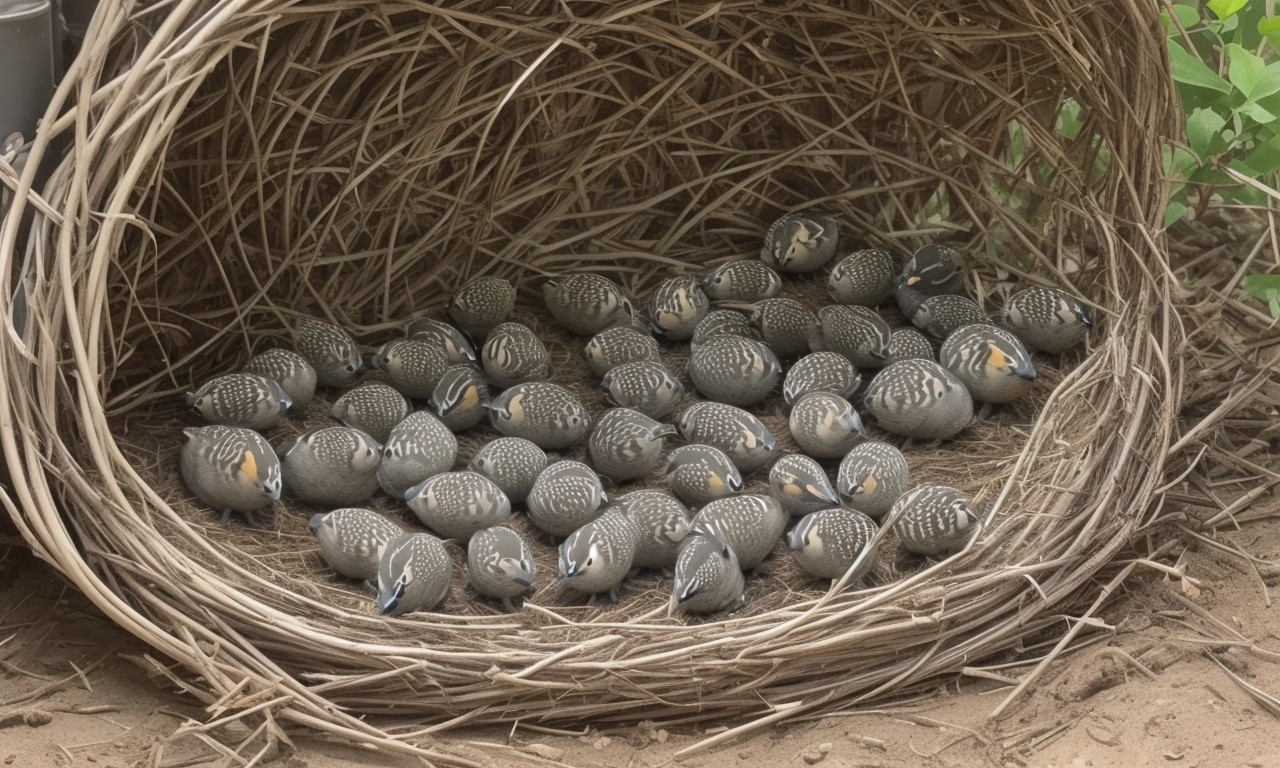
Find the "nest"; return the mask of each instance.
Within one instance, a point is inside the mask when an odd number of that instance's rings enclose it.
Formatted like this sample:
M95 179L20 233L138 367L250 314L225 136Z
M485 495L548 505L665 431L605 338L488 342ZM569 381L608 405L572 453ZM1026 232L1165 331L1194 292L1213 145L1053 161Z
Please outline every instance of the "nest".
M371 744L429 751L429 733L467 722L774 721L900 695L1011 649L1074 638L1063 618L1101 600L1107 567L1154 510L1182 392L1181 330L1156 232L1162 209L1160 142L1175 132L1170 83L1154 5L1099 2L873 3L857 10L806 3L709 2L453 3L198 1L104 5L46 118L32 155L56 166L39 194L29 190L33 161L3 230L4 291L21 299L3 337L4 456L14 477L9 509L26 538L114 619L185 668L184 683L222 713L296 722ZM694 272L754 252L769 220L801 206L832 209L847 226L850 244L884 246L904 255L928 240L952 241L972 259L971 290L993 303L1014 283L1060 285L1088 299L1099 321L1088 345L1042 393L1039 412L944 465L984 502L984 533L957 556L862 589L812 589L707 622L684 622L657 611L529 609L515 616L473 611L385 620L361 609L348 588L279 576L315 548L303 536L227 534L158 476L172 475L174 442L152 440L152 424L173 422L182 390L282 339L302 314L324 317L367 337L386 330L386 319L439 311L461 281L485 273L513 279L530 300L539 277L572 268L601 271L639 297L670 272ZM13 260L23 215L31 221L24 261ZM264 568L264 547L283 554Z

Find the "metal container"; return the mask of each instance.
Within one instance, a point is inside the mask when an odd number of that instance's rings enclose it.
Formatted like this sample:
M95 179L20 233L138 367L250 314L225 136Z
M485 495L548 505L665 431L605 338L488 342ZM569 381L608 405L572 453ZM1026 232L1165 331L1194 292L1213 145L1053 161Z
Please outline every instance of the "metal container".
M48 0L0 0L0 71L5 75L0 80L0 138L19 130L28 138L34 136L37 121L44 113L52 96L54 87L54 67L52 6Z

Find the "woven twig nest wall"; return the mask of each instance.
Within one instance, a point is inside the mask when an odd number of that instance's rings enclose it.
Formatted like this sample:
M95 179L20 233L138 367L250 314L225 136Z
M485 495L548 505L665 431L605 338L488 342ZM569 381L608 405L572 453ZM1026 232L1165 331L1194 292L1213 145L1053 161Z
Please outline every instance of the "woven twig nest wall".
M3 337L4 456L14 475L10 510L28 540L118 622L188 668L219 712L253 711L388 745L387 725L412 717L420 726L393 737L412 743L430 726L507 721L727 721L829 711L910 689L1027 641L1053 642L1101 592L1100 574L1151 510L1180 397L1179 326L1168 299L1171 281L1153 237L1162 204L1160 139L1174 130L1166 65L1153 6L1145 3L874 2L856 10L803 2L459 2L444 8L410 2L189 0L177 3L105 3L34 148L37 159L66 146L48 185L9 212L3 242L12 247L22 215L35 219L26 253L3 252L7 296L20 286L27 310ZM512 278L529 298L540 276L573 267L603 272L640 297L660 278L750 254L778 213L812 205L836 211L853 241L906 252L931 239L956 243L971 259L970 288L994 302L1011 283L1063 285L1090 301L1099 321L1086 349L1065 357L1024 424L1000 431L1000 443L964 447L950 477L982 499L985 529L960 555L860 590L801 592L707 622L685 622L659 611L529 609L514 615L470 611L386 621L342 597L351 587L302 584L315 545L300 535L265 544L242 527L223 528L173 481L177 440L154 442L148 425L173 421L183 389L281 339L304 313L372 333L389 319L440 310L460 281L483 273ZM1081 130L1071 139L1055 125L1067 99L1077 104Z

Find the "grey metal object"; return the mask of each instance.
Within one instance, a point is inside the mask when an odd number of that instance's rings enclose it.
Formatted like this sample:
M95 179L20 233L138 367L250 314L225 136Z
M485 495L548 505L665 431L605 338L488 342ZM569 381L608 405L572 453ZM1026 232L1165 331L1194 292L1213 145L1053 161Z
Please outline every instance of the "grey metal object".
M33 137L38 119L45 113L54 90L55 74L53 10L50 0L0 0L0 61L6 76L0 84L0 136L7 136L16 130Z

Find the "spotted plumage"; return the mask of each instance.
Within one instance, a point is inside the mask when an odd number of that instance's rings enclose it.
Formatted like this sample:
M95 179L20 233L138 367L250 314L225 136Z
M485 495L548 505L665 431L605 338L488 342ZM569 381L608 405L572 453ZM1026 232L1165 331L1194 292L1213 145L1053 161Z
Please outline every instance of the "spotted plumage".
M815 351L831 351L845 356L858 369L883 367L887 355L891 331L886 321L872 310L862 306L840 305L830 305L820 309L810 335L810 347Z
M845 505L878 520L884 516L906 489L909 478L908 462L901 450L888 443L877 441L866 441L852 448L842 460L837 473L836 489Z
M548 458L544 450L531 441L517 437L500 437L489 442L477 450L469 464L470 469L487 477L500 487L513 503L523 503L538 477L548 465Z
M917 250L905 264L896 281L895 297L904 317L912 318L921 302L929 296L962 293L964 288L964 272L960 255L950 247L940 244L929 244Z
M425 411L415 411L390 430L377 472L379 486L394 499L403 499L407 490L428 478L449 471L457 460L458 444L452 432L438 419Z
M442 541L431 534L419 532L403 534L386 545L378 569L378 594L374 605L380 615L397 616L416 611L429 611L438 607L448 595L452 571L452 563Z
M616 499L615 506L631 518L638 527L640 534L632 564L633 568L670 568L674 567L679 546L690 530L691 516L687 508L674 496L664 491L647 489L630 492Z
M544 343L532 329L520 323L509 322L498 325L491 330L481 350L481 360L487 378L497 387L503 388L530 381L544 381L550 377L550 357Z
M203 384L194 392L187 392L184 399L194 412L202 416L211 423L257 430L267 429L281 420L292 402L278 382L260 375L248 373L233 373L214 377Z
M243 367L241 372L255 374L276 381L291 400L293 409L301 409L309 405L314 395L317 383L317 373L307 360L295 352L281 348L272 348L255 355L247 361Z
M405 502L422 523L440 536L465 542L476 532L487 527L504 523L512 514L511 503L499 487L483 475L469 471L454 471L433 475L407 490L404 495Z
M847 399L828 392L813 392L803 396L792 406L788 424L792 437L803 451L811 457L826 459L843 457L854 445L867 437L861 419Z
M691 530L704 535L715 535L730 545L744 571L754 568L772 552L789 518L776 498L755 494L742 494L712 501L702 507L692 521Z
M940 363L966 386L975 401L990 403L1007 403L1025 394L1031 387L1036 377L1036 372L1029 354L1015 335L994 325L978 324L961 327L950 334L940 350Z
M281 454L281 466L284 485L291 496L309 504L332 507L357 506L366 501L378 487L377 473L383 447L367 433L344 426L332 426L310 430L294 439Z
M593 595L607 593L610 602L616 602L620 585L631 569L641 531L632 518L616 508L610 508L569 534L559 548L559 572L562 583L578 592Z
M855 584L871 571L875 563L878 547L863 554L870 546L879 526L868 516L853 509L837 507L812 512L801 519L786 535L787 545L797 563L807 572L816 578L838 580L842 578L862 555L861 561L848 578L847 584Z
M605 391L608 402L614 406L630 408L656 419L665 417L673 411L685 395L684 385L661 363L647 360L625 363L607 372L602 379L601 388Z
M538 477L525 500L530 519L543 531L555 537L567 536L593 518L608 499L597 473L584 463L572 460L563 460L550 464Z
M781 278L775 270L763 262L755 259L746 259L723 264L712 269L701 278L700 285L706 295L713 300L727 300L749 302L770 298L776 295L781 287Z
M965 296L949 294L924 298L911 318L914 325L935 339L944 340L955 330L966 325L989 323L987 316L976 302Z
M839 499L824 469L811 457L801 454L791 454L781 458L772 466L769 476L770 494L775 497L789 514L800 515L839 505Z
M808 352L810 331L817 320L813 312L796 300L787 298L773 298L759 301L754 305L750 320L759 333L761 340L770 347L778 358L788 358Z
M654 338L631 327L617 327L603 330L588 341L584 349L584 356L593 373L602 377L613 368L626 363L640 361L659 361L659 345Z
M690 338L699 322L709 312L709 300L700 288L696 279L675 277L666 279L657 286L651 295L648 305L648 323L654 335L669 341L682 341Z
M517 532L507 526L494 526L477 531L467 543L467 570L469 582L478 593L486 597L500 599L506 611L513 612L523 607L524 597L531 589L536 573L536 566L528 542Z
M721 403L697 402L687 408L680 416L676 424L678 432L687 442L708 444L723 451L743 473L749 473L765 465L772 459L777 449L777 440L761 420L743 409Z
M180 453L180 474L187 488L204 503L223 512L223 522L229 521L231 511L243 513L251 523L255 522L252 512L270 505L281 497L281 466L276 453L261 435L249 429L220 425L185 428L185 441Z
M495 429L503 435L526 438L545 450L561 450L578 444L586 437L591 425L589 414L576 394L558 385L547 382L527 382L505 389L489 406L490 420Z
M1027 348L1057 355L1081 343L1093 323L1089 308L1077 298L1059 289L1039 287L1031 287L1013 294L997 315L1000 325L1014 333Z
M900 328L894 330L891 335L885 365L904 360L915 359L934 361L936 358L932 344L926 336L915 328Z
M315 370L318 384L323 386L342 387L350 385L363 368L363 360L357 343L347 331L337 326L309 318L299 325L294 334L294 348Z
M447 323L431 318L419 318L406 323L405 330L407 338L432 344L444 352L451 365L476 363L477 359L476 352L469 339L457 328Z
M309 528L316 537L321 556L328 565L341 575L348 578L371 582L377 578L378 565L387 544L404 533L404 529L397 523L369 509L354 507L344 507L325 513L317 513L310 518Z
M823 351L808 354L796 361L787 371L783 385L783 399L786 406L791 407L800 397L813 392L828 392L846 398L852 397L861 383L861 376L852 363L844 356L834 352Z
M729 335L756 339L758 336L748 316L739 311L727 309L716 309L710 311L698 324L690 341L690 349L695 349L715 337Z
M806 210L786 214L775 220L766 233L761 253L761 262L782 272L799 273L812 271L823 267L834 255L838 240L839 230L836 220L829 215L818 211Z
M677 555L672 594L668 614L677 610L692 614L708 614L736 608L744 603L744 580L741 566L731 546L718 536L691 533L682 542Z
M924 440L949 439L968 425L973 415L973 400L962 382L936 362L920 360L907 360L885 367L873 378L864 395L863 402L868 413L874 417L879 427L891 433Z
M560 276L543 285L544 302L548 310L559 323L574 334L591 336L609 327L631 326L635 315L633 305L613 281L603 276L589 273L573 273Z
M838 262L832 269L827 282L831 297L838 303L874 307L883 303L892 296L895 288L896 262L892 254L883 249L874 248L856 251Z
M365 383L347 391L335 401L331 409L331 415L345 425L365 432L380 442L385 442L394 426L402 421L412 410L412 405L402 393L389 385L378 383Z
M397 339L383 344L373 356L373 365L384 373L389 384L410 398L425 400L429 398L450 363L447 354L433 343L411 339Z
M429 400L429 406L438 418L453 432L461 432L475 427L485 419L490 401L489 387L482 373L472 365L455 365L447 368L434 389Z
M676 448L669 454L665 471L667 487L681 501L691 506L700 506L714 500L737 494L743 490L743 479L740 471L727 454L715 447L705 444L695 443Z
M903 548L911 552L926 555L940 555L960 548L977 533L979 518L966 497L957 489L940 485L920 485L904 493L895 504L890 515Z
M698 391L711 400L737 406L754 404L766 398L781 378L782 368L778 358L770 348L761 342L735 336L720 336L700 345L689 357L688 373Z
M610 408L598 417L587 443L587 448L590 464L599 473L615 482L622 482L643 477L661 464L665 438L676 435L674 427L657 421L635 410L626 408Z
M485 339L492 328L506 321L515 304L516 296L514 287L507 279L490 276L480 276L472 279L463 285L454 296L448 311L451 318L460 328L478 341Z

